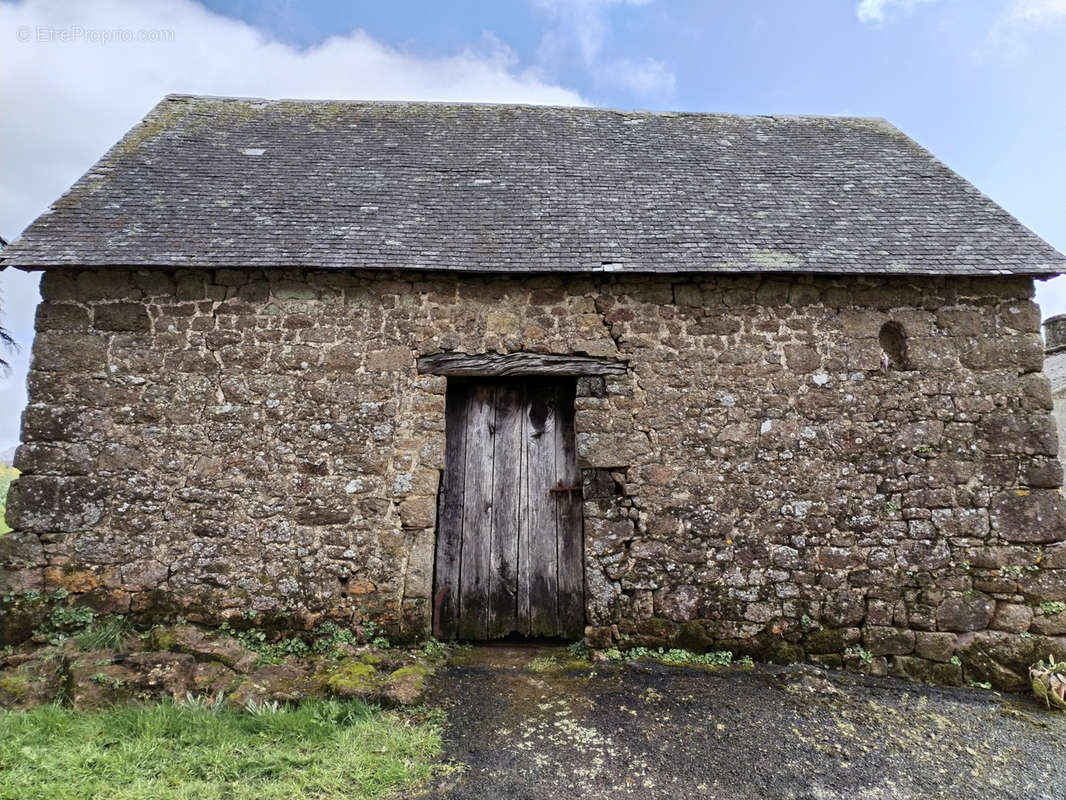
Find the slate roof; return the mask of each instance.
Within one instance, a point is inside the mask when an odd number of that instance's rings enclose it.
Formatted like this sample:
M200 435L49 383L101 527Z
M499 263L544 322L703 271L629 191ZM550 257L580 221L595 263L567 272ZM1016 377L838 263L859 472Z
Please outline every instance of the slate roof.
M600 109L496 105L258 100L169 95L0 256L0 265L30 268L57 266L282 267L464 270L468 271L785 272L1050 275L1066 270L1065 258L894 127L880 119L629 112Z

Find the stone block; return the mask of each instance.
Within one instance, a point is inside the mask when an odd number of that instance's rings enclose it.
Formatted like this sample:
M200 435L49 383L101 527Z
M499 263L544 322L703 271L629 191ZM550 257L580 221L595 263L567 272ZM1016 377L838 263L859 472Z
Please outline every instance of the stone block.
M956 646L957 637L954 633L921 631L916 633L915 644L915 654L922 658L940 662L947 662L953 657Z
M65 373L88 372L102 372L105 368L107 360L107 338L97 334L57 331L43 331L35 337L33 349L33 369L47 372L56 371Z
M804 648L807 653L817 655L842 653L851 645L859 641L862 632L857 628L822 628L808 632L804 638L803 643Z
M372 372L388 373L393 372L415 372L415 359L412 349L405 347L392 347L367 353L366 359L367 369Z
M1044 556L1041 563L1045 568L1056 569L1066 569L1066 542L1046 548L1044 552Z
M107 490L105 484L95 478L24 475L10 485L7 501L7 519L12 528L41 532L64 532L77 531L96 524L103 515Z
M599 468L624 467L642 463L650 453L650 448L646 434L636 432L625 434L581 432L577 434L577 446L579 466L583 468Z
M1054 420L1051 416L1046 414L1004 413L997 412L983 415L978 424L978 440L990 455L1022 455L1056 457L1058 450L1058 435ZM998 387L1004 393L1012 391L1013 386Z
M157 588L166 581L169 571L167 566L156 561L136 561L122 565L120 571L122 588L128 591L149 591Z
M89 312L83 307L72 304L43 302L38 307L36 317L36 331L60 330L65 331L87 331L90 323Z
M95 305L93 311L93 327L98 330L107 331L147 332L151 325L146 306L139 303L117 302Z
M963 686L964 673L961 664L944 663L903 655L893 657L889 674L915 681L932 683L951 686Z
M990 628L1009 632L1018 633L1028 630L1033 620L1033 611L1028 605L1002 602L997 602L994 614L990 624Z
M1061 611L1057 613L1044 613L1033 618L1031 628L1033 632L1047 636L1060 636L1066 633L1066 611Z
M407 570L404 588L404 599L421 598L429 598L432 591L435 547L434 529L430 527L409 535Z
M1046 458L1037 458L1029 462L1023 467L1022 478L1023 483L1032 488L1045 488L1056 489L1062 486L1063 478L1063 469L1058 459Z
M941 631L961 632L982 630L988 627L995 609L995 601L986 595L974 593L949 597L937 607L936 622Z
M1009 542L1048 543L1066 540L1066 502L1059 491L1044 489L1017 489L998 493L992 499L991 508L993 524L1000 537Z
M867 625L863 630L863 642L866 649L875 656L884 655L904 655L914 651L916 636L915 632L910 630L897 628Z
M866 613L866 600L863 594L856 592L852 593L840 593L829 596L824 603L821 618L823 623L830 627L852 627L862 622Z
M1038 372L1042 369L1044 356L1042 343L1038 336L1025 335L1023 336L1003 336L995 338L980 338L972 348L961 353L960 360L963 366L975 370L1013 369L1019 373L1028 372Z
M1066 601L1066 569L1044 569L1037 571L1023 571L1018 580L1020 590L1035 602L1056 601Z
M140 290L133 286L130 274L124 270L112 269L102 269L98 270L82 270L77 272L75 278L77 289L77 298L82 301L104 301L120 299L127 299L140 296Z

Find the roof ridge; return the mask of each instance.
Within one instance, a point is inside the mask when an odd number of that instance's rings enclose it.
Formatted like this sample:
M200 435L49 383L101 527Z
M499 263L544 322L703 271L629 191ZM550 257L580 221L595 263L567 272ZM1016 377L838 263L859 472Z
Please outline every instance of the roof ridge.
M744 119L858 121L883 123L898 130L886 117L853 115L773 113L760 114L720 111L664 110L652 109L628 109L606 106L495 102L487 101L353 99L323 98L298 98L284 97L274 98L234 95L212 95L175 92L164 96L163 101L203 100L207 101L240 102L266 106L285 103L293 103L313 105L391 106L454 107L548 110L562 110L589 113L607 113L625 115L665 117L714 117Z

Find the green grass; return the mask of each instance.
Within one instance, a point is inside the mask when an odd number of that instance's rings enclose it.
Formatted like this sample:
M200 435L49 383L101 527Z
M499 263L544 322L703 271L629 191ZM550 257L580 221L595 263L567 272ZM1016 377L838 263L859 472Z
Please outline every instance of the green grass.
M51 706L27 712L0 712L0 800L77 800L102 797L113 800L273 800L378 798L431 776L440 752L440 720L388 714L356 702L314 701L293 709L263 710L256 714L202 707L185 708L167 704L123 708L89 714Z
M7 493L11 482L20 474L18 470L9 466L0 465L0 535L9 532L11 530L6 524L4 518Z

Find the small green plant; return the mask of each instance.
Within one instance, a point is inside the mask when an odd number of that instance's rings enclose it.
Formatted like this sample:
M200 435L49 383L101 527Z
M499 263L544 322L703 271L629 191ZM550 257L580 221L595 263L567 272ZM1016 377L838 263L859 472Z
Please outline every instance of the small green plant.
M262 630L255 628L240 630L235 629L227 622L223 622L219 627L219 631L237 640L245 647L258 655L258 663L262 664L281 663L286 657L291 656L301 657L310 654L312 648L300 637L289 637L270 643L267 633Z
M358 642L353 631L347 628L343 628L332 622L322 623L313 630L314 643L314 650L320 653L335 655L337 650L343 646L354 645Z
M422 650L422 655L427 658L432 659L436 659L443 658L447 653L447 645L430 636L423 645Z
M182 704L185 708L191 711L218 711L224 707L225 694L221 689L214 695L196 695L191 692L187 691Z
M51 610L48 617L42 625L34 631L35 635L44 636L50 644L57 645L71 637L84 632L92 625L96 615L94 611L88 607L76 605L71 606L63 605L55 605Z
M85 650L116 649L123 643L136 635L136 631L126 617L119 615L113 615L93 620L84 631L74 636L74 640L80 649Z
M800 625L802 629L806 631L810 630L815 627L815 623L809 615L805 614L800 617Z
M108 675L104 673L97 673L91 676L90 681L96 684L106 686L113 689L119 689L125 687L127 682L125 680Z
M567 650L570 656L576 659L583 660L589 660L591 653L590 649L584 640L578 641L568 645Z
M371 646L377 649L389 649L391 645L390 640L384 636L376 636L370 642Z
M1062 601L1047 601L1040 604L1040 608L1045 615L1051 616L1066 612L1066 602Z
M279 654L301 657L308 655L312 650L305 641L299 637L290 637L280 641L273 646Z
M884 503L884 512L891 514L896 512L899 510L899 506L895 502L890 500Z
M871 663L873 659L872 653L861 646L856 645L846 648L845 655L852 655L857 656L865 663Z
M538 656L530 661L526 666L528 670L535 672L548 672L558 667L558 662L551 656Z
M992 690L992 684L988 682L983 682L970 680L969 685L972 688L987 690Z
M245 712L253 716L259 716L272 715L282 713L283 709L281 705L276 701L257 701L253 698L249 698L244 704L243 709Z
M961 666L961 660L959 656L955 655L950 658L949 663L955 666Z
M246 648L260 654L261 658L267 656L267 636L265 632L261 630L253 628L239 630L232 627L228 621L224 621L219 627L219 632L229 636L237 640Z

